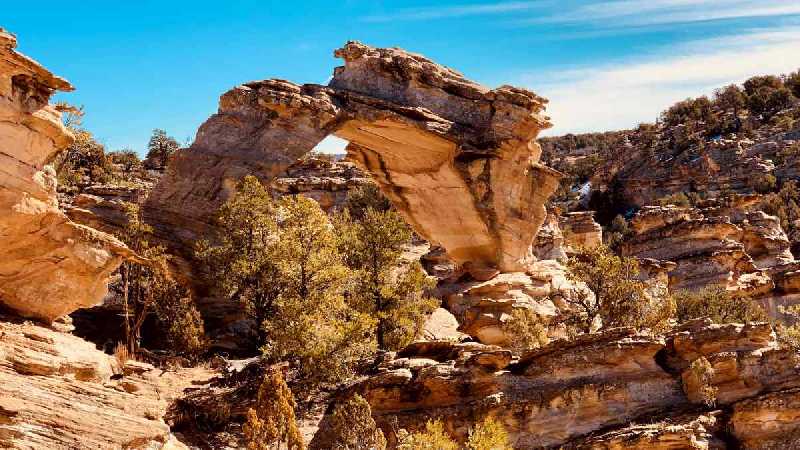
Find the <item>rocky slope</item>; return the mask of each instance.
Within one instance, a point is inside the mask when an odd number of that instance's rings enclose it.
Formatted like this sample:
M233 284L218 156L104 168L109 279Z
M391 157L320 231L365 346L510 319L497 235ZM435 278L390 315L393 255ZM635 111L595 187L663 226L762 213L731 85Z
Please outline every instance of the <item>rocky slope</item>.
M20 321L10 316L0 316L0 447L25 449L64 448L180 449L187 448L174 437L163 418L170 403L192 384L201 384L215 373L205 369L180 369L176 371L159 370L146 364L129 361L121 366L116 360L96 349L94 345L67 333L68 328L53 329Z

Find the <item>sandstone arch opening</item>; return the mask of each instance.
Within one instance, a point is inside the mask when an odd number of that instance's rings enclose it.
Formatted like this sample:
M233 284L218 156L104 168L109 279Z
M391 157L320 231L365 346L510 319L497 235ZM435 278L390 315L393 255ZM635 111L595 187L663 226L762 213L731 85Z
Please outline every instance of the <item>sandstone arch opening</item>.
M508 86L491 90L470 81L457 72L400 49L377 49L352 41L334 53L345 61L345 66L337 68L329 85L299 85L283 80L268 80L246 83L222 95L218 112L200 127L192 147L175 158L166 176L152 193L147 210L149 220L160 233L188 255L195 240L207 234L213 212L231 195L237 181L251 173L267 183L331 134L348 141L347 155L369 173L398 210L421 236L444 247L452 259L479 270L522 271L530 259L530 244L545 218L544 203L556 188L561 174L538 163L540 149L534 141L540 130L551 126L543 113L546 101L528 91Z

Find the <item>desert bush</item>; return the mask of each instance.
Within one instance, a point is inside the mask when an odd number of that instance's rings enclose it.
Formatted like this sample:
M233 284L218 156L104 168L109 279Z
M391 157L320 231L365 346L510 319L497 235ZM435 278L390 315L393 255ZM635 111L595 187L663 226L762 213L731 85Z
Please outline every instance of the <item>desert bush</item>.
M767 316L763 309L754 301L743 293L729 291L722 287L709 287L698 292L682 291L673 294L677 308L677 321L683 322L693 319L708 317L716 323L745 323L765 321Z
M369 403L357 394L336 407L331 417L330 426L331 439L330 448L337 450L384 450L386 446L386 441L382 432L377 426L371 414L371 409Z
M255 405L248 410L246 423L243 428L246 443L248 450L268 450L285 445L288 450L304 450L306 446L298 428L295 416L295 410L296 404L292 393L279 370L273 370L268 370L259 389Z
M470 430L468 440L466 446L467 450L512 450L513 448L509 443L508 434L502 424L491 417L487 417Z
M511 317L507 321L503 323L503 331L510 341L506 345L515 352L520 354L528 350L538 348L549 343L548 330L546 325L538 315L530 309L524 308L517 308L512 311Z
M700 357L691 363L690 367L682 374L682 383L685 391L690 401L694 403L702 404L710 408L715 406L718 389L711 384L715 374L715 370L709 361L704 357Z
M435 421L428 421L424 432L410 433L398 433L398 450L459 450L459 445L445 432L443 423L439 420Z
M671 300L667 298L651 298L647 293L647 284L639 278L639 265L636 259L614 255L608 247L602 245L591 249L580 249L567 263L570 277L585 284L595 295L594 300L586 293L577 292L573 297L564 299L580 312L574 316L572 326L577 326L581 332L589 332L595 319L599 316L605 328L628 326L639 328L660 329L671 318L673 311Z
M132 150L126 149L111 152L107 155L109 160L115 164L122 166L123 171L130 172L140 166L141 162L137 154Z
M784 316L788 316L788 320L780 320L775 323L775 329L779 342L782 347L790 349L800 353L800 305L794 305L790 307L780 307L779 310Z

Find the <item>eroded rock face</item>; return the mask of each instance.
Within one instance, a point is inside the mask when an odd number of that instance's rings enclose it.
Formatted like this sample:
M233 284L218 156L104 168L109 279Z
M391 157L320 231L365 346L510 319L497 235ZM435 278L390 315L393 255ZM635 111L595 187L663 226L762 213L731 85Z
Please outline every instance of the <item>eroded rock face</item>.
M751 210L757 201L757 197L749 198L732 207L710 207L701 209L670 206L651 206L643 208L631 221L630 226L634 233L622 246L622 253L627 256L672 261L678 265L670 273L670 288L674 290L688 289L695 290L712 285L742 290L755 294L762 294L771 290L775 286L763 270L793 262L789 241L780 226L779 220L760 211Z
M371 403L376 421L392 440L391 424L396 420L400 429L421 430L428 419L441 419L449 432L463 441L474 418L490 415L504 425L515 448L534 448L558 445L601 428L626 424L638 416L685 403L679 383L659 367L655 360L655 354L665 346L663 340L638 335L631 330L618 330L568 343L561 341L527 355L520 361L512 364L510 352L496 347L475 344L427 343L409 347L381 365L379 373L356 388Z
M545 323L555 323L559 317L570 312L570 308L565 299L583 292L593 298L593 294L582 284L568 279L565 268L555 260L532 262L527 272L502 273L486 281L471 281L440 285L440 293L449 309L460 322L459 330L485 344L498 345L508 345L508 338L503 329L503 324L511 318L514 309L530 309ZM552 337L563 337L564 329L554 326L549 333Z
M370 183L369 177L352 162L340 161L315 157L310 157L299 160L290 166L285 172L274 179L271 184L274 194L281 195L292 195L301 194L306 197L314 199L326 213L341 210L350 191L366 183Z
M170 402L195 380L211 377L212 373L206 370L165 373L146 364L131 362L122 367L90 343L63 332L27 323L9 322L7 317L0 317L0 420L0 447L28 449L85 448L177 449L186 447L176 441L162 418ZM112 380L114 372L124 376Z
M195 240L208 234L211 215L231 194L237 181L250 173L267 183L331 133L349 141L348 156L368 172L405 218L424 239L441 244L456 263L470 262L474 267L519 272L531 259L529 247L545 217L544 202L556 188L561 174L538 163L541 148L531 140L550 123L542 114L546 102L529 91L506 86L491 90L471 82L453 70L440 66L421 56L398 49L376 49L353 41L335 52L346 64L336 70L329 86L298 85L282 80L267 80L241 85L222 95L218 113L202 125L191 148L176 155L165 176L152 195L145 215L163 237L170 237L188 256Z
M55 172L48 164L54 155L70 143L73 138L61 123L59 112L47 102L56 90L73 90L68 82L52 74L34 61L15 51L16 38L0 29L0 251L0 302L24 316L49 321L82 307L98 303L106 293L108 276L130 252L121 242L106 234L72 222L57 207Z
M387 354L374 375L353 388L370 402L375 420L392 441L395 429L422 430L429 419L441 420L450 434L465 441L470 425L488 415L503 423L515 448L563 447L573 449L667 449L700 448L704 449L741 448L794 448L797 444L797 390L800 385L800 354L779 348L769 324L719 325L700 320L685 324L661 337L639 334L630 329L615 329L567 340L558 340L515 361L507 349L473 343L417 342L400 352ZM681 379L693 360L706 356L716 371L710 385L718 389L717 404L731 407L734 412L731 418L714 409L697 413L699 406L690 403ZM737 443L732 443L727 430L732 429ZM768 443L787 445L769 447Z

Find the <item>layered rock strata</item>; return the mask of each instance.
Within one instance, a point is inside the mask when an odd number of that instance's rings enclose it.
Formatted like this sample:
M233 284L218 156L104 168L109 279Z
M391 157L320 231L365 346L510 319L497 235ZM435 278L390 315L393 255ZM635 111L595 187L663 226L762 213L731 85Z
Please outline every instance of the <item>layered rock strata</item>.
M212 214L231 194L238 180L251 173L267 183L331 133L349 141L348 156L368 173L420 236L443 246L455 262L469 263L478 270L520 271L531 259L529 246L545 218L544 202L557 186L561 174L538 163L541 148L532 141L541 130L551 125L542 114L546 101L528 91L508 86L490 90L466 79L462 75L420 56L397 49L376 49L353 41L335 52L346 64L336 69L329 86L298 85L282 80L265 80L241 85L222 95L218 113L201 126L192 147L176 156L148 203L147 216L162 236L170 238L188 255L195 240L208 234Z
M293 164L282 174L278 176L272 181L271 186L273 193L280 196L301 194L306 197L314 199L322 209L328 212L332 212L340 210L344 204L350 191L370 182L369 177L352 162L329 159L318 157L308 157L299 160Z
M429 419L442 420L448 433L465 441L470 425L482 417L491 416L504 425L515 448L563 447L587 449L656 448L727 448L737 444L746 449L764 448L758 437L782 443L787 449L799 445L794 400L800 381L800 354L779 348L769 324L718 325L696 320L659 337L638 334L631 329L616 329L567 341L557 341L514 360L509 350L473 343L456 344L444 341L415 343L398 353L386 355L376 374L352 389L369 400L377 423L392 441L396 429L421 430ZM709 359L715 371L710 386L717 389L717 404L735 411L730 417L712 408L698 414L682 381L692 362L701 357ZM733 443L724 430L732 428L737 443Z
M206 369L186 370L166 373L143 363L127 362L122 367L111 357L98 350L91 344L64 332L0 316L0 448L38 449L83 448L171 449L187 448L176 440L163 420L168 404L194 382L198 383L214 374Z
M48 164L58 152L72 142L72 136L61 123L59 110L48 104L50 96L58 90L68 91L73 89L67 81L52 74L34 61L15 51L16 40L14 36L0 29L0 248L3 256L0 260L0 302L23 316L49 321L82 307L98 303L106 294L108 277L130 252L121 242L106 234L71 221L58 209L55 172Z
M624 255L670 261L678 265L670 273L670 288L674 290L695 290L712 285L719 285L732 289L738 289L758 294L770 291L774 285L767 273L768 269L792 263L794 259L790 250L790 243L777 218L752 209L757 201L756 197L746 199L734 207L691 208L670 206L649 206L641 209L631 221L630 226L633 233L623 244L621 250Z

